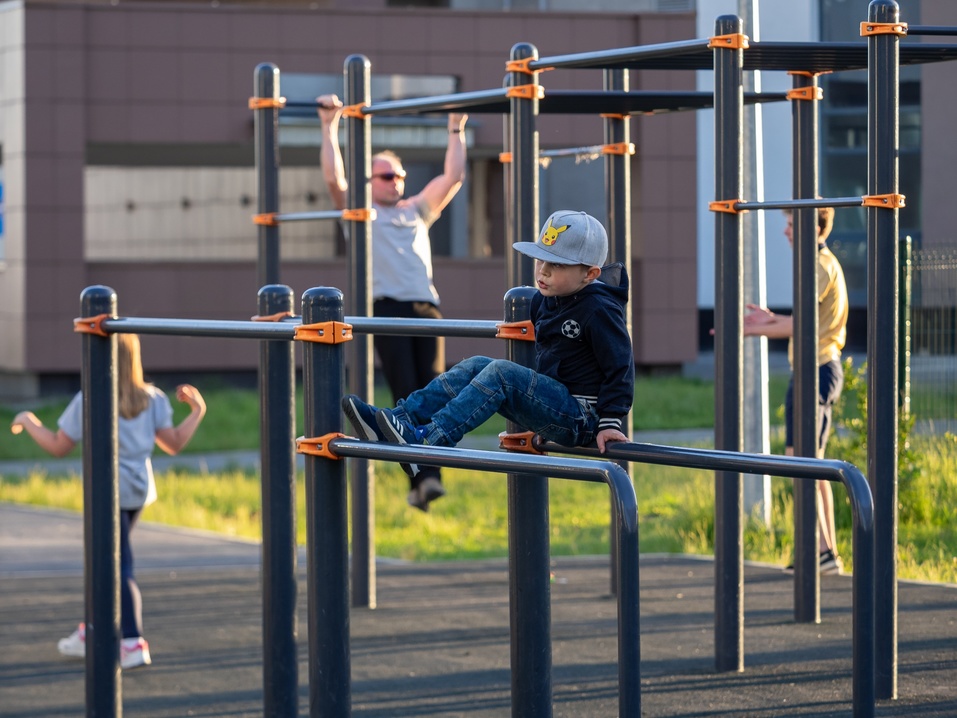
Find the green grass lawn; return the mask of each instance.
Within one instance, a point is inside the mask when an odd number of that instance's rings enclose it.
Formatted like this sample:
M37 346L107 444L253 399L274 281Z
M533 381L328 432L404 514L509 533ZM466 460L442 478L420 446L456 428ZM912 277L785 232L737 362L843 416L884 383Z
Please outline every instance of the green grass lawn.
M375 465L376 549L379 556L418 560L445 560L507 556L507 512L506 479L502 475L460 470L445 470L448 494L426 515L406 505L407 478L396 465L380 462ZM917 462L901 478L898 534L901 578L957 583L957 438L948 435L941 437L911 437L909 459ZM671 552L710 555L713 551L714 474L707 471L635 464L632 469L638 500L642 553ZM215 531L234 536L260 539L261 505L259 478L254 472L232 471L216 474L170 471L157 475L160 500L145 511L144 520ZM549 486L551 549L553 555L605 554L608 550L610 501L606 486L554 479ZM636 431L710 427L713 423L713 386L712 382L659 376L637 380L634 419ZM255 392L215 387L204 391L210 409L189 450L202 452L259 447L258 400ZM793 544L792 480L772 479L772 527L749 521L745 530L745 558L784 565L790 561ZM41 472L23 478L7 477L0 481L0 500L81 511L83 486L77 476L51 476ZM839 549L849 569L853 567L851 508L842 486L835 487ZM31 440L5 433L0 458L43 458ZM827 455L862 463L859 446L852 445L853 437L833 437ZM770 390L773 422L779 422L787 377L774 377ZM50 403L36 412L51 426L66 403ZM304 487L299 478L299 541L305 542ZM504 429L504 421L495 418L479 430L493 435ZM16 411L3 406L0 419L8 423ZM843 410L850 413L855 405L849 396ZM782 453L779 439L771 452ZM381 390L376 401L386 403ZM186 410L178 407L177 421Z
M635 430L659 430L712 427L714 420L714 382L676 377L639 377L636 382L636 396L632 417ZM207 402L208 409L203 424L183 453L206 453L226 450L259 449L259 400L257 391L215 386L211 388L199 386ZM47 458L46 454L24 434L13 438L5 429L0 435L0 460ZM31 408L46 425L52 428L71 397L60 397ZM772 376L770 392L772 406L782 403L788 377ZM497 416L475 431L479 434L496 435L505 429L505 420ZM172 399L175 422L179 422L188 412L187 407L174 399L175 386L160 386ZM0 404L0 426L8 427L15 415L21 408ZM377 386L375 401L382 406L392 405L387 390ZM303 427L303 408L301 386L297 398L297 427ZM772 417L772 423L783 423L783 415ZM79 456L81 449L77 447L72 455Z

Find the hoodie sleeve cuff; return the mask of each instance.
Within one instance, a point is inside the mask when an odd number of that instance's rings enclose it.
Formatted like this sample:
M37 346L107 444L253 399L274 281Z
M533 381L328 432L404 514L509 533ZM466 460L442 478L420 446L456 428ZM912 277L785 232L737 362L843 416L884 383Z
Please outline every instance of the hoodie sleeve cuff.
M603 417L599 419L598 430L599 432L607 429L613 429L620 432L622 429L622 419L613 417Z

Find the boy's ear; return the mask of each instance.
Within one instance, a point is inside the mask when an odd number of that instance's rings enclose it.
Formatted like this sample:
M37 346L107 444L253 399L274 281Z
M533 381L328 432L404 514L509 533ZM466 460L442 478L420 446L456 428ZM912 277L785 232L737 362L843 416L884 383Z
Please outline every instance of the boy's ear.
M602 270L600 266L590 266L586 274L586 281L591 282L597 280L601 274Z

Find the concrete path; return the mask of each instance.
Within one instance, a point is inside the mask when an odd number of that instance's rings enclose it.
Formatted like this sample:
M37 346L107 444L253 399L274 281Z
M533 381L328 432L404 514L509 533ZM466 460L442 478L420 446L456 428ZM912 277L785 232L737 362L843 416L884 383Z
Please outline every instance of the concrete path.
M745 672L716 672L714 657L714 565L710 557L642 556L640 565L642 632L642 714L648 716L851 716L851 578L827 575L821 581L822 623L797 625L793 619L793 578L774 566L745 565ZM377 608L351 610L352 716L391 718L406 716L489 718L511 716L508 565L505 559L419 564L380 560L377 566ZM263 712L262 618L259 545L204 533L142 523L133 535L153 665L122 674L124 714L152 718L261 716ZM75 514L0 504L0 716L15 718L84 715L84 662L59 657L55 641L71 631L82 614L82 518ZM582 718L617 716L617 621L607 557L555 558L551 591L553 716ZM901 582L899 590L899 699L878 702L877 716L957 716L957 587ZM309 715L307 577L299 572L299 716Z

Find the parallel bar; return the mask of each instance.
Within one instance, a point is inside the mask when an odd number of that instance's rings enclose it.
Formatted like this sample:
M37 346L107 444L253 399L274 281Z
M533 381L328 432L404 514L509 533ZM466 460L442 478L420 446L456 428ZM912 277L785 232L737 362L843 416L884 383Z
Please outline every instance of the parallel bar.
M92 334L82 334L81 389L83 398L84 576L86 646L85 665L87 717L101 718L122 716L122 684L119 660L121 635L119 507L117 339L112 336L103 337ZM99 285L86 288L81 295L82 316L115 315L117 306L116 294L110 287Z
M875 527L874 499L868 481L857 467L847 462L830 460L634 443L622 444L616 443L607 446L603 456L609 459L630 461L656 465L758 474L763 473L797 479L839 481L845 486L850 500L854 525L853 534L854 569L852 577L853 715L857 718L872 718L875 713L875 553L874 549ZM538 450L593 457L598 451L594 448L569 448L545 442L532 442Z
M739 215L715 212L715 362L715 447L738 452L743 449L743 328L743 225ZM743 479L740 473L715 472L715 662L718 671L744 671L743 631L744 588L743 583ZM717 197L740 197L743 189L743 103L741 97L743 82L741 50L714 49L715 137L715 191ZM737 16L722 16L716 20L716 35L740 33L742 24Z
M329 449L340 457L360 457L372 460L415 463L530 476L535 481L540 476L604 483L610 488L619 519L616 529L620 553L618 608L619 695L619 716L641 716L641 690L639 654L640 626L638 571L638 542L637 499L628 474L614 461L595 461L458 448L392 444L383 442L363 442L349 437L329 440ZM547 706L531 706L529 715L551 714L551 703Z

